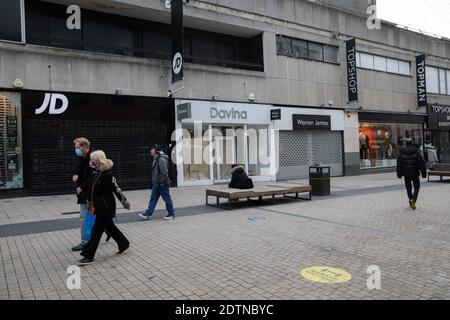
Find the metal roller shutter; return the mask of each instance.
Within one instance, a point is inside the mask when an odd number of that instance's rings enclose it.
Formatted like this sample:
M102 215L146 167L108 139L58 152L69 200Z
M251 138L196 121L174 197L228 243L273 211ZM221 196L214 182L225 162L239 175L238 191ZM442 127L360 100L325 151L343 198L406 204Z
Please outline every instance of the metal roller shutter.
M91 141L93 150L103 150L114 163L113 172L122 188L126 190L150 188L150 179L151 157L149 151L151 145L158 143L164 147L168 146L174 126L174 119L173 102L152 100L144 98L124 98L123 105L110 107L109 98L95 96L89 100L80 95L90 105L77 103L78 96L70 96L72 110L62 116L57 117L50 115L35 117L28 108L27 116L24 122L24 146L26 153L26 186L30 194L37 195L70 193L74 191L74 186L70 179L77 161L74 148L73 140L78 137L86 137ZM80 109L88 110L93 106L89 116L82 116L86 113ZM33 101L26 103L31 106L40 103ZM95 105L96 101L100 102L106 101L104 105Z
M308 178L309 174L309 166L319 163L330 166L332 176L343 176L343 160L342 137L342 132L334 131L279 131L279 142L277 146L278 160L279 169L276 180L303 179Z

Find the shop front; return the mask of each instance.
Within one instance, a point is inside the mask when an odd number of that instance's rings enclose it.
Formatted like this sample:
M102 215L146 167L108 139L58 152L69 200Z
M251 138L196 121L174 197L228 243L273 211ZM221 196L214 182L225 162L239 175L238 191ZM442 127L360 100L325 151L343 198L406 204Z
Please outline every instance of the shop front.
M428 107L428 128L426 136L427 141L425 141L427 147L435 147L439 161L443 163L450 163L450 105L436 104L430 104Z
M304 179L309 177L309 166L322 165L330 167L332 176L340 176L344 175L343 144L344 120L344 112L340 110L306 108L280 107L281 116L278 120L274 120L274 127L278 135L277 140L277 180Z
M378 113L359 113L359 132L360 166L361 170L365 170L387 168L394 168L397 164L397 160L402 144L403 138L413 138L415 144L423 148L423 128L425 121L425 115L400 114Z
M8 114L14 114L17 118L17 132L16 147L9 146L8 152L16 151L17 164L14 171L17 175L15 180L8 174L9 184L15 182L16 186L25 188L30 194L52 194L73 192L72 173L77 160L74 151L73 140L78 137L86 137L91 141L93 149L100 149L105 151L108 157L114 161L113 172L123 189L149 188L151 161L149 147L157 142L168 149L171 143L170 138L175 126L175 116L173 112L173 100L169 99L110 95L75 93L31 91L22 91L22 121L19 112L15 114L8 110ZM12 95L9 100L11 105L19 106L20 99ZM20 127L23 126L23 166L22 161ZM23 167L24 186L21 185L20 176ZM16 130L11 129L5 136L12 135Z
M273 153L274 144L270 113L272 106L266 105L232 103L208 101L177 100L175 109L177 114L176 131L176 138L177 144L175 161L178 168L178 178L179 186L205 185L230 182L232 165L235 164L243 166L254 181L270 181L275 179Z
M0 191L9 190L15 190L22 189L24 185L23 172L22 135L22 109L21 94L16 92L8 92L0 90Z

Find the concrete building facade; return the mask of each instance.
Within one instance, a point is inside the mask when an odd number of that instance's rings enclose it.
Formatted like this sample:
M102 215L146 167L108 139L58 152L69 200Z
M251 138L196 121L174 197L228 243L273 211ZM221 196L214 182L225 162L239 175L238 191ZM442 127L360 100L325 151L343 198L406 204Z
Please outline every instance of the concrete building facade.
M73 158L72 141L75 136L86 135L91 137L95 145L105 149L117 163L116 172L127 188L144 187L146 182L141 173L147 171L150 160L146 149L150 143L162 143L169 150L183 142L181 134L170 134L175 128L193 130L190 125L200 119L178 119L178 105L187 103L208 113L220 107L223 112L257 110L264 119L257 123L209 120L203 134L211 130L242 129L245 137L250 128L276 130L274 134L268 133L265 151L280 169L267 173L251 164L249 153L263 152L245 140L240 147L237 136L232 148L243 150L244 156L232 155L233 160L246 165L257 179L268 180L306 177L308 166L319 163L330 165L333 175L353 175L378 170L393 169L402 137L413 136L420 145L435 144L442 159L450 161L450 141L448 127L428 127L428 107L418 107L417 94L416 57L426 53L428 104L450 106L450 41L431 37L381 22L381 29L369 29L367 7L376 3L368 0L334 1L280 0L191 0L184 6L185 56L183 89L168 96L171 84L170 37L170 10L162 0L69 0L34 1L24 0L18 10L20 22L16 37L0 28L0 103L3 109L3 153L2 189L24 189L32 193L53 193L72 188L67 178ZM178 185L223 182L228 178L228 167L220 164L192 167L178 164ZM358 90L359 101L348 103L346 42L356 38ZM68 5L79 5L81 9L81 30L65 30ZM294 124L303 124L312 121L331 122L326 126L315 128ZM270 120L270 109L280 110L281 120ZM57 114L64 106L64 99L68 99L69 111ZM207 133L209 143L214 141L213 133ZM211 153L211 161L217 158Z

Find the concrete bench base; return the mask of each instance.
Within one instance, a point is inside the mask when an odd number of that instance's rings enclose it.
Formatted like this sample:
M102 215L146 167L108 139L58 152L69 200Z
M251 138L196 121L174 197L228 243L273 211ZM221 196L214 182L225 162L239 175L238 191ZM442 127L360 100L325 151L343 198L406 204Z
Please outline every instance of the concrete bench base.
M286 198L311 201L312 199L311 193L312 189L311 186L292 184L268 184L266 185L258 186L252 189L244 190L228 188L216 189L206 189L206 205L222 208L229 210L232 210L232 203L240 200L241 199L246 199L250 202L253 198L257 198L259 202L262 202L264 198L270 198L272 204L276 204L276 196L282 196ZM209 197L216 197L216 203L209 203ZM226 199L228 201L224 204L220 202L220 198ZM298 195L307 193L308 197L301 197Z

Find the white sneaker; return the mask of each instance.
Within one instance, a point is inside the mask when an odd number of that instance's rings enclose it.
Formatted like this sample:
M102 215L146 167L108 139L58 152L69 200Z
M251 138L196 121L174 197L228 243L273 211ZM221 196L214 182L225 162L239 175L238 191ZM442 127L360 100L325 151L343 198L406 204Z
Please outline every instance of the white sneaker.
M171 220L175 218L175 215L168 215L163 218L166 220Z
M151 216L143 214L145 213L140 213L139 216L145 220L149 220L153 217Z

